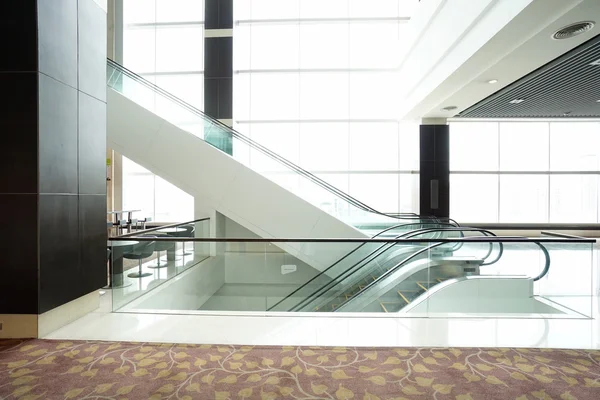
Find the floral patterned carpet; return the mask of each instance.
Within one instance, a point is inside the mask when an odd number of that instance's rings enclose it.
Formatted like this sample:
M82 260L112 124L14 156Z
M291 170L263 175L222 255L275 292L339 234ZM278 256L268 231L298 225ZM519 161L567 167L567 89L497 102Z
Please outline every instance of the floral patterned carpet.
M600 399L600 351L531 349L427 348L359 348L271 347L84 342L28 340L24 341L0 341L0 399L257 399L358 399L365 400L388 399L454 399L458 400L481 399L563 399Z

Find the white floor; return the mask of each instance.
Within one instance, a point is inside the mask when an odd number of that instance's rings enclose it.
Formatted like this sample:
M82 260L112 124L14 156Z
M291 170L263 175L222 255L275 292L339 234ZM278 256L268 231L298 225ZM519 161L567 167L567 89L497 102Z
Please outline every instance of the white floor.
M572 348L600 349L600 319L554 320L539 319L409 318L346 318L322 316L316 317L290 316L279 317L249 316L167 315L152 314L110 313L110 292L102 296L100 309L48 335L46 339L163 342L214 344L337 346L445 346ZM600 298L594 298L596 311L600 304Z

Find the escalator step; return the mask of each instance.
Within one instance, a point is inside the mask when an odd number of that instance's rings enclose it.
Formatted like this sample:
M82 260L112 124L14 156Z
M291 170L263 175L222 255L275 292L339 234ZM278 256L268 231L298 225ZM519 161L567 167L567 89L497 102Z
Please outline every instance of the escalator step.
M420 281L415 283L422 289L426 291L432 286L436 284L437 284L437 282L427 281Z
M411 303L410 302L408 299L402 292L398 291L397 292L400 296L406 303L407 304Z
M384 312L388 313L391 312L396 312L400 310L405 304L400 303L386 302L380 302L380 305Z

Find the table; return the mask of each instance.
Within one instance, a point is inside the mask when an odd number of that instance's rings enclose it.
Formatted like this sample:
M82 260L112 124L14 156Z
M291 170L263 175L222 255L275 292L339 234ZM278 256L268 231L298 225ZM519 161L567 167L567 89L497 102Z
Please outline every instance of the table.
M109 271L110 279L107 288L121 288L130 285L124 285L123 280L123 254L128 251L132 250L134 245L138 244L138 241L126 240L114 240L112 241L107 241L107 246L112 252L109 262Z

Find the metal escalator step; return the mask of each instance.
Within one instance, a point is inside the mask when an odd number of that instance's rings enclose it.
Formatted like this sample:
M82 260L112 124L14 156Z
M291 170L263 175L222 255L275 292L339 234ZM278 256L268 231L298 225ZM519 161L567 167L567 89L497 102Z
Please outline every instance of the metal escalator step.
M433 285L437 284L439 282L425 281L419 281L415 283L422 289L426 291Z
M407 304L411 303L410 302L408 299L402 292L398 291L397 292L400 296L406 303Z
M405 305L401 303L387 302L380 302L380 305L384 312L388 313L391 312L396 312L400 310L400 309Z

